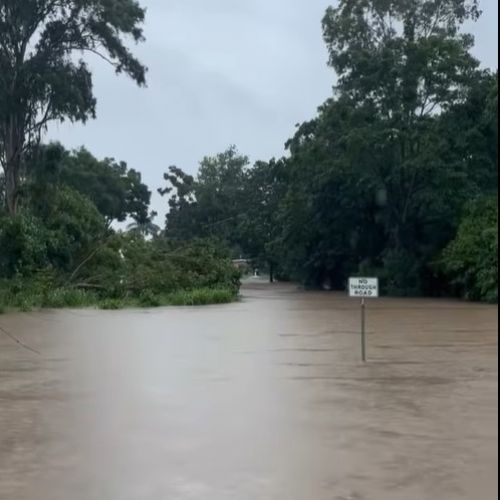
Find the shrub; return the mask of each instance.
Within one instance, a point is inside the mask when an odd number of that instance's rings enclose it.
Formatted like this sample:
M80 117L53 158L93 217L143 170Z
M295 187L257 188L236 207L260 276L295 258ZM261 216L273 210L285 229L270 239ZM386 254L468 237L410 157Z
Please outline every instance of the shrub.
M386 285L386 291L389 295L396 296L419 296L422 292L421 271L422 267L421 263L415 255L405 251L390 250L385 253L383 260L383 273L382 280Z
M48 234L47 245L49 263L61 271L70 272L76 268L79 262L87 256L104 239L106 231L106 224L105 220L90 200L79 193L69 188L61 188L55 191L51 205L44 210L43 221L47 229Z
M90 307L95 305L98 303L98 299L93 293L73 288L58 288L50 291L44 296L42 306L44 307L56 309L61 308L77 308Z
M480 300L492 302L498 302L498 197L491 197L478 200L469 205L456 237L444 251L441 264L461 295L471 300Z
M159 296L154 294L151 290L145 290L140 294L138 302L141 307L149 308L160 307L162 304L161 298Z
M172 294L167 297L167 301L170 305L177 306L200 306L231 303L236 299L236 295L232 289L209 289L203 288L190 291L182 291Z
M163 239L159 239L149 242L139 238L130 238L125 240L123 248L123 267L121 271L121 285L131 296L142 298L147 303L151 297L182 291L189 291L197 289L208 289L223 288L232 290L237 294L240 284L240 272L233 266L229 257L223 250L211 241L198 241L182 244L173 244Z
M34 248L27 249L22 246L33 239L17 237L19 253L28 257L19 258L15 252L11 252L11 258L4 267L4 279L0 284L0 303L16 309L29 310L36 308L90 307L98 305L104 309L117 309L129 305L144 307L156 307L169 304L182 305L198 305L230 302L236 297L240 286L240 273L233 265L226 250L211 241L196 241L188 243L173 243L160 238L149 241L138 235L112 233L99 243L93 245L89 239L83 242L83 246L73 245L61 251L63 241L71 234L77 237L79 223L73 227L75 232L68 230L75 220L74 215L58 215L60 220L42 233L40 239L43 251L38 263L33 256ZM17 235L38 234L34 223L30 218L4 224L3 237L12 236L12 228L16 228ZM83 203L76 203L93 220L93 210L87 210L85 201L77 199ZM65 227L54 244L54 227ZM63 199L76 201L67 193L62 193ZM16 272L19 264L24 272Z
M47 232L40 220L29 214L21 214L15 217L0 217L0 278L12 278L17 275L28 276L32 274L38 269L45 267L47 263Z
M119 300L115 299L105 299L99 303L99 308L103 310L120 310L124 308L125 307L125 303Z

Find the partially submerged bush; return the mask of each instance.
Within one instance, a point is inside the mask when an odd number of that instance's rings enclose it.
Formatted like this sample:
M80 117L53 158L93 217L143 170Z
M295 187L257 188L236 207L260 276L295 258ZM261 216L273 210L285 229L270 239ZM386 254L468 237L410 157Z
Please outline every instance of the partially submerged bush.
M76 308L97 306L106 309L119 309L125 307L157 307L167 305L201 305L233 302L237 297L240 285L240 274L233 266L224 249L212 242L200 241L184 244L172 244L164 240L147 241L137 236L117 234L105 241L76 271L64 273L51 267L24 275L18 274L8 279L0 280L0 305L24 311L41 308Z
M45 266L47 262L48 254L47 244L48 240L47 232L43 225L39 219L29 214L21 214L14 217L0 216L0 277L10 279L19 274L28 275Z
M211 241L197 241L186 244L174 244L162 239L149 242L139 238L129 238L124 240L123 251L123 265L121 277L121 286L133 296L140 296L144 294L163 295L179 291L188 291L196 289L224 288L233 290L235 294L239 289L240 273L233 265L226 251Z
M236 297L232 289L196 289L198 290L176 292L167 297L168 305L181 306L200 306L222 304L226 304L234 301Z
M471 300L482 300L492 302L498 302L498 197L493 197L476 201L469 206L466 215L459 228L456 239L448 246L443 255L442 264L446 273L451 277L460 294Z
M125 304L122 302L116 299L105 299L99 303L99 308L103 310L120 310L124 308Z
M44 296L43 300L42 307L55 309L64 308L77 308L90 307L96 305L98 302L98 298L94 293L73 288L58 288L51 291Z

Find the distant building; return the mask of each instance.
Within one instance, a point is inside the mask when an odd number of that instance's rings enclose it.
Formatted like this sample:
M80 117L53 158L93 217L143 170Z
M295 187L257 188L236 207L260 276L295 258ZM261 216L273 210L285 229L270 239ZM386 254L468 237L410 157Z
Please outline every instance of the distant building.
M249 261L245 259L236 259L232 261L234 266L238 268L247 267L250 265Z
M243 273L247 273L250 272L251 268L251 263L249 260L245 259L236 259L232 261L234 266Z

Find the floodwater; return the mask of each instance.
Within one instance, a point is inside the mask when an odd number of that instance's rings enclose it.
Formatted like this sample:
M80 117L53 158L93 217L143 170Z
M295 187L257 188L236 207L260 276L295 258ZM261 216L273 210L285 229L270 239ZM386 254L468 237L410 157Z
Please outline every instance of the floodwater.
M497 307L446 301L382 299L368 303L369 364L360 364L359 304L336 294L303 293L288 285L246 287L242 303L204 308L117 312L67 311L0 316L0 408L0 500L492 500L498 498L498 423ZM34 354L7 337L5 330L41 354Z

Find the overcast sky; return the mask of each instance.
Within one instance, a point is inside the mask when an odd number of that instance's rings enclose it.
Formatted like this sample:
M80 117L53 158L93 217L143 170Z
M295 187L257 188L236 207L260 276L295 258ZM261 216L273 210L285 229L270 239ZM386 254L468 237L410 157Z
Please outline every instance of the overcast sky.
M254 161L283 155L285 141L294 133L295 124L314 117L317 108L331 93L335 74L326 66L327 54L321 31L321 20L325 10L335 0L141 0L148 10L145 30L147 42L136 48L137 55L149 68L148 89L140 89L124 77L117 77L110 68L96 61L92 63L95 73L95 92L98 99L98 119L85 125L54 125L50 131L50 138L60 141L70 149L84 145L98 157L114 157L141 171L145 181L154 191L163 184L162 176L169 166L174 164L193 174L201 157L221 152L233 143ZM482 0L482 7L485 14L480 22L472 27L477 39L476 54L485 66L498 68L498 0ZM155 195L152 207L164 214L165 201Z

